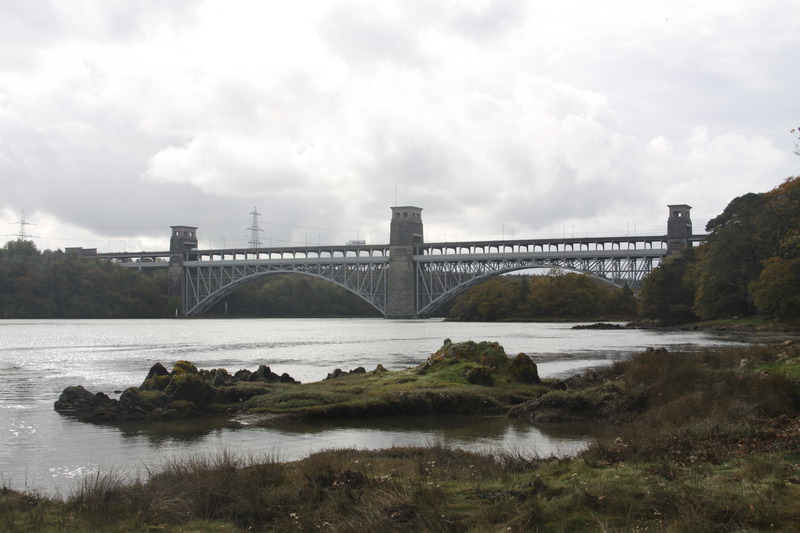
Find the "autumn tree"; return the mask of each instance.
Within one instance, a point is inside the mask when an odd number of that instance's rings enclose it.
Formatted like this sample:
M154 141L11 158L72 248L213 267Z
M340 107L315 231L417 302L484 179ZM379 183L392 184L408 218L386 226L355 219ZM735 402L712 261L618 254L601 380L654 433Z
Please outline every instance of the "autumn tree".
M641 286L639 294L639 313L642 318L652 319L676 323L692 321L698 318L692 311L696 290L695 274L698 252L695 248L690 247L665 260L645 277Z
M699 276L694 311L704 319L748 315L764 310L768 295L777 296L779 292L768 289L767 285L778 279L773 275L778 267L776 262L767 263L775 256L790 261L798 248L798 229L800 225L800 178L791 178L767 193L749 193L731 201L722 214L710 221L705 229L710 233L702 249L701 258L698 268ZM763 282L759 279L766 265L770 266L771 271ZM761 295L756 303L755 293L761 289ZM774 303L766 306L771 309L781 305Z

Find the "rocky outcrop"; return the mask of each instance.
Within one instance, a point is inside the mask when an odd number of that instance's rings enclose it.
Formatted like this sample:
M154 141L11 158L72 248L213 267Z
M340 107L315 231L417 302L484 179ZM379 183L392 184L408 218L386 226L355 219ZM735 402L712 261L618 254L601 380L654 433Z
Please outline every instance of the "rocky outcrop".
M54 405L54 409L61 413L76 416L80 418L88 416L97 416L103 419L112 419L118 417L120 412L119 401L112 399L102 392L94 393L87 391L84 387L79 385L66 387L57 400Z
M337 379L338 378L350 375L357 375L366 373L366 369L363 367L358 367L349 371L344 371L339 368L337 368L326 376L325 380Z
M76 417L83 421L166 420L217 413L229 412L236 409L236 405L256 395L267 392L267 385L276 383L289 384L299 383L287 374L277 375L266 365L262 365L254 372L242 369L232 376L225 369L199 370L189 361L178 361L170 372L160 362L152 366L141 386L125 389L118 399L113 399L101 392L91 393L81 386L68 386L53 405L57 412Z
M580 329L603 330L607 330L626 329L626 326L619 324L608 323L598 322L599 323L587 324L581 324L573 326L572 329Z
M454 343L449 339L445 339L442 346L420 368L419 372L424 373L438 365L450 365L458 363L473 363L479 365L467 369L463 375L469 383L491 387L494 383L493 374L499 372L508 372L517 381L528 384L537 385L541 383L538 373L537 365L524 353L520 353L512 359L508 357L502 345L496 342L478 342L470 341Z

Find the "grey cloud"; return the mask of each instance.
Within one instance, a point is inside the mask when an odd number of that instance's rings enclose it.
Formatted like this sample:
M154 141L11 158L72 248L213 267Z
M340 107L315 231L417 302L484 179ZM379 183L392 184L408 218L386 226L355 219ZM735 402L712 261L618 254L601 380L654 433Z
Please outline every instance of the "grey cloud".
M522 26L527 15L527 3L516 0L492 0L478 7L468 8L462 5L454 5L447 18L449 26L463 37L470 40L482 41L491 40L502 36L513 30Z
M372 8L372 4L355 3L351 4L339 3L320 20L318 27L319 35L335 54L345 59L350 66L372 68L382 63L415 67L424 65L430 60L420 46L420 27L416 26L413 21L403 16L392 18Z

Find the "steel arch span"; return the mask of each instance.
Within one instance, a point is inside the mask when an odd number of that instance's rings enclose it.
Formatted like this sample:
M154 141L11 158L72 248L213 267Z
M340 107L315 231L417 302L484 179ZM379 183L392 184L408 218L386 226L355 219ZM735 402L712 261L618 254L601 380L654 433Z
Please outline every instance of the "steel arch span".
M560 257L540 258L534 257L498 258L473 261L465 261L457 259L443 260L421 260L416 262L417 284L416 304L419 316L428 316L439 307L468 288L496 276L519 270L533 269L558 268L587 274L621 288L625 286L636 288L642 280L657 264L664 255L659 251L640 255L615 254L605 257Z
M237 261L228 261L229 264L221 265L216 262L200 262L184 264L186 289L184 307L186 316L202 314L225 296L243 284L261 277L277 274L299 274L312 276L332 282L355 294L377 309L380 313L385 314L386 291L386 263L371 263L345 264L302 262L294 264L276 263L265 261L255 263L233 264Z

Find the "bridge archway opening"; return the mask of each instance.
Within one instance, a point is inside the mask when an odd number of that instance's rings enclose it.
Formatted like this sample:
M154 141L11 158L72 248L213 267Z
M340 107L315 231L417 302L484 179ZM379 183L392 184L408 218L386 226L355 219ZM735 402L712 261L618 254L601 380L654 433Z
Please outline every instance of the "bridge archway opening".
M622 290L630 287L627 282L621 283L617 281L597 274L591 271L587 271L556 264L546 264L540 266L532 267L528 266L520 267L514 267L493 271L473 278L460 284L434 300L420 310L419 314L420 318L428 318L437 314L443 308L455 302L457 298L471 288L503 276L519 276L532 275L545 277L554 275L555 271L585 275L597 281L610 285L616 289Z
M267 278L274 278L285 277L292 280L307 278L319 281L321 284L335 286L345 290L348 296L353 295L356 299L364 304L363 308L369 308L375 311L372 316L379 317L382 313L381 309L368 299L345 285L330 279L310 273L287 270L278 270L267 272L262 272L234 280L211 294L187 312L186 316L198 316L206 313L222 302L248 285L258 284L259 281L263 281ZM353 314L340 316L370 316L366 315ZM269 314L265 316L277 316ZM319 287L312 287L313 290Z

